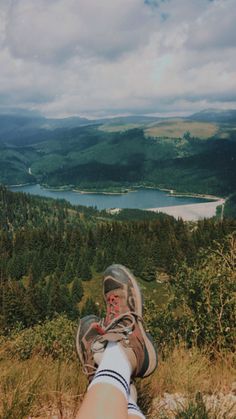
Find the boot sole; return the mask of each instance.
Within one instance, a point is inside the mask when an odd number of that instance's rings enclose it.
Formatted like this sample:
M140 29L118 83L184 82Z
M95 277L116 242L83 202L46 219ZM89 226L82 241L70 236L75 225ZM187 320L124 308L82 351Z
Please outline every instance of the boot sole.
M76 335L76 350L80 360L81 364L83 365L85 361L84 360L83 354L81 350L80 351L79 338L81 326L81 324L80 322Z
M80 360L83 366L85 362L85 360L83 354L83 352L79 343L80 339L80 333L82 325L81 320L80 320L76 335L76 350ZM97 321L97 317L93 315L89 315L85 317L87 317L93 319L95 323Z

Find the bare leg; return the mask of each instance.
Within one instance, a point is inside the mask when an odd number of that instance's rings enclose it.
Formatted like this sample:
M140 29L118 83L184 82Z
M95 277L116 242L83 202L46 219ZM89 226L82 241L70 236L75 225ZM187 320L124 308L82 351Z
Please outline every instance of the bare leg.
M127 400L122 392L118 390L115 386L108 384L104 383L100 383L94 385L88 389L81 407L76 419L128 419L127 410ZM136 419L141 419L134 416L129 416L129 418Z

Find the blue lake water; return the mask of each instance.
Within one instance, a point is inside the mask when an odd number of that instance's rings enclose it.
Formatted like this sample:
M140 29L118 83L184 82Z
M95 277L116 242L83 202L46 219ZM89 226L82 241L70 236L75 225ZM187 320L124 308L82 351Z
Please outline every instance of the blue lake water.
M141 209L165 207L169 206L184 205L196 203L207 202L206 199L190 197L175 197L166 192L155 189L140 188L134 191L123 194L116 194L112 195L97 193L91 193L87 194L71 191L57 191L45 189L39 185L29 185L27 186L10 187L11 191L21 191L26 193L58 199L65 199L74 205L95 206L99 209L118 208L135 208Z

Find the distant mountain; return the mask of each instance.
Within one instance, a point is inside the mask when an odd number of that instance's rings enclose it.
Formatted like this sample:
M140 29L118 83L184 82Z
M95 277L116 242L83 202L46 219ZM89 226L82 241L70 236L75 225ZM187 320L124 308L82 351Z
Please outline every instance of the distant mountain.
M19 130L23 132L34 129L46 129L67 128L71 128L84 125L94 124L94 121L91 121L85 118L75 117L66 118L60 119L46 118L42 116L38 116L29 114L24 115L22 114L0 114L0 138L6 134L12 134Z
M133 123L146 124L159 120L158 118L143 116L131 116L108 118L104 118L96 120L90 120L86 118L79 117L57 118L46 118L37 114L24 112L20 112L19 114L13 112L8 114L0 114L0 143L9 143L13 145L19 145L21 146L33 144L50 139L59 133L59 130L64 130L87 126L110 125L124 125Z
M92 120L77 117L58 119L48 118L35 114L0 114L0 182L7 184L33 183L37 182L52 187L64 186L85 189L109 190L137 185L156 186L187 192L209 193L227 195L236 191L236 110L218 111L209 109L183 119L167 119L139 115Z
M118 117L106 118L96 120L96 123L109 125L112 124L122 125L123 124L146 124L159 121L160 120L167 119L165 118L156 117L141 115L131 115L129 116L122 116Z
M196 121L207 122L230 123L236 123L236 110L223 110L211 109L208 109L201 111L192 115L188 117L188 119Z
M51 119L36 115L26 114L0 114L0 144L7 144L13 146L27 146L46 141L61 135L62 131L79 127L92 125L96 123L85 118L75 117L59 119Z
M86 118L79 117L75 116L77 117L59 118L60 119L54 118L55 119L51 118L52 119L45 118L44 120L44 124L42 128L52 129L59 128L75 128L81 126L94 125L98 122L94 120L90 120Z

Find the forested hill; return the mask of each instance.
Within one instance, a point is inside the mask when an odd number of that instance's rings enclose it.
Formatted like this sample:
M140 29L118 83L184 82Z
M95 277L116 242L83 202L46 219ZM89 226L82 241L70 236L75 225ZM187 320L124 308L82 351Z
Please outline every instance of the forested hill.
M0 316L1 328L6 331L15 326L16 322L20 322L23 326L29 326L48 318L52 318L59 313L65 313L72 319L77 318L79 312L86 313L88 306L94 311L98 310L93 300L85 298L92 277L96 278L110 264L114 262L121 263L129 267L146 285L147 291L153 282L164 274L173 275L184 260L193 267L200 249L214 246L214 240L223 240L225 236L235 230L236 222L228 220L221 222L214 220L205 220L193 225L186 224L171 217L160 215L150 220L132 220L134 212L126 213L124 222L92 209L76 208L67 203L29 196L20 193L16 194L0 187ZM142 216L138 213L138 219Z
M25 183L38 183L51 187L61 187L100 190L111 190L142 185L167 188L183 192L193 192L226 196L236 192L236 155L235 112L231 111L227 113L205 112L194 115L190 118L166 119L139 117L119 118L95 122L79 119L54 121L41 118L0 117L0 182L7 185L13 185Z

